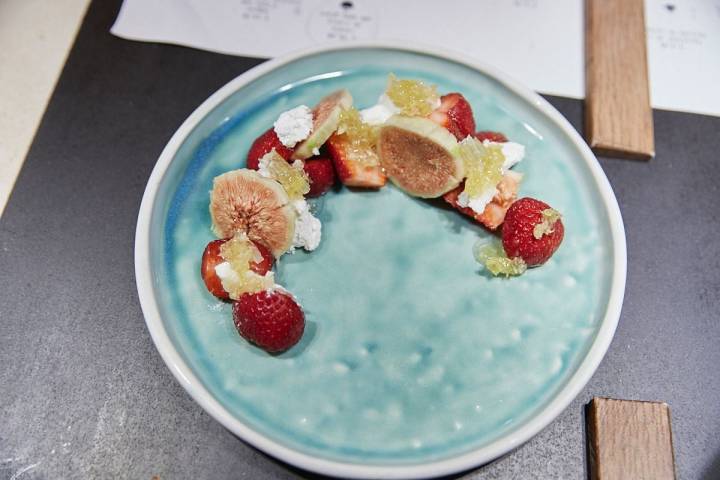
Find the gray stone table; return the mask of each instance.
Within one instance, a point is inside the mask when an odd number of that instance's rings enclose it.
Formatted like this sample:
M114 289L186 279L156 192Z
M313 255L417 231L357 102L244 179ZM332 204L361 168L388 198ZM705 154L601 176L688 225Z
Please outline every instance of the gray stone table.
M207 415L175 381L157 353L146 330L135 289L133 259L135 221L146 180L163 145L188 114L212 92L237 75L262 61L213 54L179 47L131 42L112 37L108 32L121 2L96 0L90 8L0 223L0 479L128 478L197 479L273 479L313 477L262 454L240 440ZM497 461L464 475L474 479L517 478L577 479L586 477L583 405L594 395L665 401L671 406L678 474L681 479L720 479L720 206L720 118L655 111L657 157L649 163L600 159L619 200L627 232L629 264L626 296L620 324L608 354L587 387L561 416L531 441ZM576 100L548 98L578 129L582 126L582 104Z

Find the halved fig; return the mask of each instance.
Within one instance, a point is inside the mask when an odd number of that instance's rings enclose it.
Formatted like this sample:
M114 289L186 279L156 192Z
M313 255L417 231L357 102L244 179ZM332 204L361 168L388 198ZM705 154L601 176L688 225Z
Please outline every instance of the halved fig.
M352 96L348 90L343 89L336 91L325 97L313 108L313 127L312 132L309 137L298 145L293 153L292 159L305 159L317 154L319 149L337 129L340 119L340 115L343 109L351 108L353 101Z
M245 233L250 240L267 246L276 258L286 252L292 245L297 215L290 202L288 195L280 184L274 180L265 178L254 170L240 169L225 173L215 178L211 194L210 210L213 231L219 238L229 238L240 232Z
M393 183L410 195L425 198L433 198L438 197L458 186L464 175L463 162L452 153L458 144L455 137L444 128L427 118L396 115L387 120L380 130L378 142L378 152L381 164Z

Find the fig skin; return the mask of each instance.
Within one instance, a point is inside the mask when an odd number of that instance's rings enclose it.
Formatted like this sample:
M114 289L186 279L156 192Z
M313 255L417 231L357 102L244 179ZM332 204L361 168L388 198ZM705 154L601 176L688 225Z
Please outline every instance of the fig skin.
M353 100L352 96L348 90L342 89L331 93L322 99L318 103L312 110L313 116L313 128L309 137L295 147L292 158L304 160L311 157L316 154L315 151L320 148L337 129L340 121L340 114L342 110L350 108L353 104Z

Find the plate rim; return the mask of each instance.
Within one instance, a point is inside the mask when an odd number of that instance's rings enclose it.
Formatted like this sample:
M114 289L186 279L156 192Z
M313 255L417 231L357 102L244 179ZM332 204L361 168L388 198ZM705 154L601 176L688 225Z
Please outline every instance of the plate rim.
M154 344L164 362L189 395L212 417L246 442L272 456L297 467L322 474L350 478L427 478L460 472L488 463L527 442L559 416L576 397L591 378L608 350L619 321L625 290L627 263L626 238L621 212L612 188L596 157L571 124L545 99L498 69L463 54L432 46L408 46L396 41L362 41L358 42L334 43L302 49L257 65L231 80L209 97L192 112L175 132L162 151L147 182L138 214L135 236L134 261L137 290L144 318ZM185 139L205 116L241 87L275 69L308 56L335 51L362 49L385 49L432 56L464 65L496 80L513 93L529 103L568 137L589 168L603 201L610 225L614 256L612 277L607 308L595 338L586 355L565 385L543 408L518 428L482 447L446 459L397 465L391 465L345 462L316 457L284 445L256 431L235 417L213 397L191 370L173 344L163 324L156 297L150 261L150 227L153 209L160 184L172 160Z

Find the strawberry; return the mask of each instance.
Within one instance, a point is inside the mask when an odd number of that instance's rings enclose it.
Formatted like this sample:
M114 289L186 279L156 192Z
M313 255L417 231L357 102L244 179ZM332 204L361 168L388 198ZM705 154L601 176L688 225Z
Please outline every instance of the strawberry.
M252 242L255 247L259 251L262 258L260 261L253 262L249 265L251 270L259 275L264 276L267 272L271 270L274 262L274 256L268 248L261 244L257 242Z
M503 133L492 131L479 131L474 134L475 138L481 141L487 140L491 142L503 143L508 142L507 138Z
M458 204L458 198L464 189L464 182L459 186L443 195L443 199L462 213L471 217L479 223L491 230L496 230L504 221L507 210L516 199L522 175L513 171L508 171L502 178L497 187L498 192L488 204L482 213L478 213L468 207L463 207Z
M430 114L429 118L438 124L444 127L454 135L458 140L462 140L469 135L473 135L475 131L475 123L471 106L461 93L450 93L441 97L441 105L434 111Z
M220 254L220 246L227 240L214 240L207 244L202 256L201 267L201 275L209 292L218 298L224 300L229 299L229 295L224 289L220 279L215 271L215 267L225 261Z
M374 149L360 150L352 148L350 139L345 135L333 134L326 143L327 149L331 156L338 176L344 185L355 187L375 188L379 188L385 185L387 178L382 171L377 154Z
M304 312L290 294L277 290L242 295L233 305L233 320L236 327L241 336L268 352L275 353L285 351L297 343L302 336L305 324Z
M508 209L502 229L502 241L505 252L509 258L521 257L529 267L541 265L547 261L557 249L562 241L564 234L564 228L559 213L543 202L529 197L525 197L518 200Z
M273 149L275 149L278 154L287 160L291 158L293 150L288 148L283 145L277 136L273 128L270 128L255 140L248 151L246 166L250 169L257 170L259 167L259 161L262 157Z
M335 183L335 173L332 160L326 157L313 157L304 161L304 169L310 180L310 191L305 195L308 197L319 197L326 193Z
M229 296L223 287L220 279L215 270L216 266L226 261L221 255L221 247L228 239L220 239L209 242L203 253L201 263L201 275L208 291L221 300L228 300ZM274 260L272 253L265 247L258 243L253 242L254 246L258 249L262 257L262 261L250 263L250 269L260 275L265 275L272 267Z

